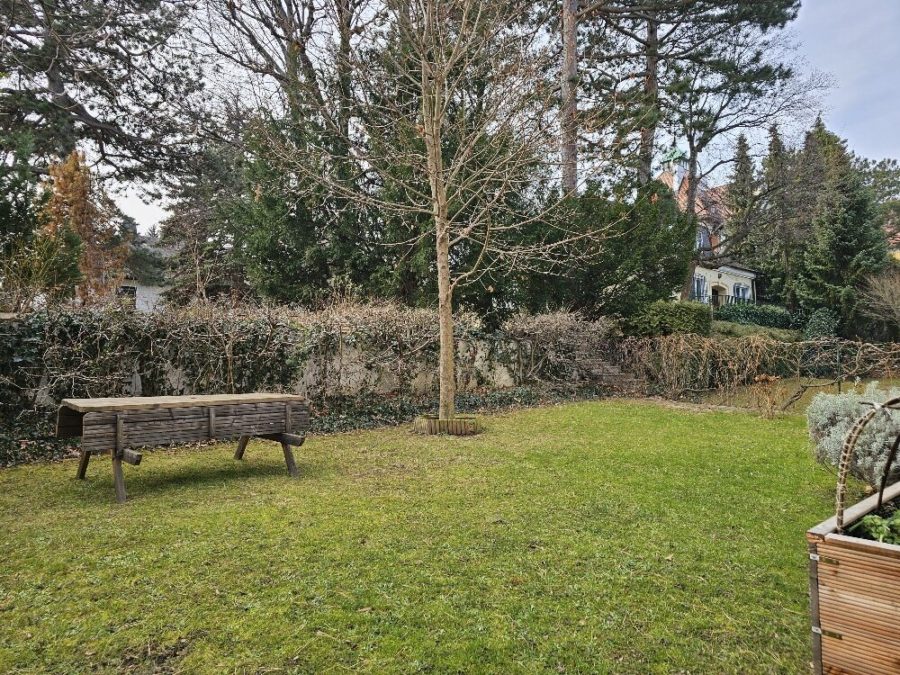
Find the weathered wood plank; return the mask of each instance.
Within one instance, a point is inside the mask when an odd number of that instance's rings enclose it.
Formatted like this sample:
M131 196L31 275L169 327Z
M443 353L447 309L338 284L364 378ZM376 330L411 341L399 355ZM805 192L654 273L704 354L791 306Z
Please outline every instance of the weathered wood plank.
M278 393L258 392L259 393L174 396L109 398L75 399L63 399L62 405L79 412L139 410L215 405L231 403L244 403L304 401L304 397L299 395Z
M145 410L129 412L129 423L141 423L149 421L179 421L189 419L201 419L207 417L206 407L171 407L152 410ZM284 411L283 405L275 403L248 404L215 406L217 419L237 415L241 416L251 414L270 415L283 417ZM102 424L114 424L115 412L98 411L85 414L90 416L85 423ZM309 409L307 404L301 402L291 404L292 415L301 417L305 423L309 422Z
M112 462L114 478L114 483L117 501L120 504L125 502L127 497L124 482L124 476L122 466L123 435L124 421L123 416L118 416L116 423L116 445L112 457Z
M286 414L284 404L267 405L260 411L261 405L228 406L229 415L221 416L221 408L217 407L213 419L215 440L227 440L245 435L257 436L286 432L284 426L289 417L291 428L289 432L304 432L309 426L309 409L305 403L289 405L290 414ZM128 420L123 441L125 447L148 447L209 440L209 412L199 408L193 415L170 419L166 411L128 413ZM110 413L85 413L84 422L83 447L93 450L109 449L114 447L115 433Z
M79 465L78 464L77 477L79 479L85 479L87 467L90 459L90 451L82 450L80 454Z
M244 435L239 438L239 441L234 455L234 459L238 460L242 460L242 459L250 438L249 436Z

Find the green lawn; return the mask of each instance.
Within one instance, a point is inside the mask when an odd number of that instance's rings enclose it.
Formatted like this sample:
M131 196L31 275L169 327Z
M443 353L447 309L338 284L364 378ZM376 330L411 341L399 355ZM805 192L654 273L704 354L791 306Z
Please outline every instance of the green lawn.
M833 477L811 461L803 419L792 417L768 421L746 414L677 410L638 401L580 403L489 417L484 435L468 438L421 438L402 428L312 438L297 454L301 479L289 480L276 444L251 443L244 463L233 461L229 446L148 454L139 468L125 467L129 503L115 505L108 457L93 460L85 483L74 480L75 461L0 470L0 672L257 673L361 670L379 672L536 672L694 673L807 672L809 656L805 530L831 513Z

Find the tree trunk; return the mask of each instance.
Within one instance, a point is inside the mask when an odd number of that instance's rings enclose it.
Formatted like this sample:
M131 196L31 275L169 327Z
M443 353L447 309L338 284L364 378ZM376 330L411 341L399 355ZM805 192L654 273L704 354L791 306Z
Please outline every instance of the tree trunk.
M452 289L449 266L449 235L447 223L437 223L437 243L436 247L438 274L438 291L439 297L438 312L440 341L439 364L439 419L452 419L455 414L455 394L456 390L455 373L455 349L452 307Z
M693 291L695 273L698 266L698 262L696 258L693 258L690 263L688 269L682 288L679 295L682 301L686 301L691 299L691 295Z
M687 176L685 178L688 182L685 210L687 214L693 217L696 213L697 198L700 186L698 176L699 171L698 158L698 152L693 143L689 143L690 147L689 152Z
M638 177L640 185L647 185L652 178L652 167L655 144L655 137L658 120L658 99L659 87L658 74L659 52L658 24L654 18L648 18L646 36L646 70L644 80L645 118L640 130L639 171Z
M563 65L561 75L561 107L560 111L562 188L565 195L574 195L577 189L578 171L577 142L578 131L577 122L577 83L578 79L577 66L577 0L563 0L562 13Z
M449 208L442 150L442 130L445 112L444 100L447 73L428 61L423 61L421 76L422 98L421 105L423 133L426 148L427 170L431 190L432 208L435 229L438 284L438 312L440 347L439 356L439 419L452 419L455 414L455 350L452 305L453 288L449 265L450 231ZM426 12L425 33L430 35L435 19L432 4Z

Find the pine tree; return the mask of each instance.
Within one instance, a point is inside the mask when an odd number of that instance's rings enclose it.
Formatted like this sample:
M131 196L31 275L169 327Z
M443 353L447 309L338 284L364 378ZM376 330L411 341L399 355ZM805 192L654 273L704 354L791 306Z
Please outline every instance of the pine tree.
M184 156L194 124L189 103L201 87L198 63L187 54L189 42L176 39L183 33L194 3L170 0L15 0L0 3L0 24L3 30L3 47L0 51L0 71L4 76L4 85L0 92L0 149L10 151L18 135L27 131L33 142L30 161L43 171L51 163L66 157L77 148L89 149L107 169L126 179L172 165L172 160Z
M773 125L770 129L768 152L763 162L762 190L763 194L761 224L753 263L765 274L768 299L777 301L791 309L798 309L797 291L798 259L809 230L797 216L798 192L802 192L800 176L794 175L794 168L806 166L797 156L786 148L777 127Z

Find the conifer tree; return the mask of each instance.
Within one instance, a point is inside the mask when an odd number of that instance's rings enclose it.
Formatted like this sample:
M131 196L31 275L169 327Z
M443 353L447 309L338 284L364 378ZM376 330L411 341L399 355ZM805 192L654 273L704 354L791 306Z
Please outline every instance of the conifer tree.
M756 202L757 186L754 163L750 155L750 147L745 134L740 134L737 140L733 167L727 191L726 202L729 212L728 235L734 236L742 232L749 221Z
M798 296L803 307L810 310L826 307L838 313L841 320L840 328L843 335L858 335L858 320L860 316L860 291L868 277L883 270L887 264L887 241L880 226L873 195L865 186L862 177L855 167L843 141L825 128L820 119L807 137L802 159L812 161L804 170L821 175L822 181L815 203L811 206L811 233L802 262L802 270L798 279Z

